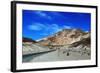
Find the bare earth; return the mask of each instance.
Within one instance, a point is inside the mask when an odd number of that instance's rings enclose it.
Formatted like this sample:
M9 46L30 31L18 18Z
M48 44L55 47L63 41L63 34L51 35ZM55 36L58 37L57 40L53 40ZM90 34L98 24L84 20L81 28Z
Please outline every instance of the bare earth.
M72 60L87 60L91 58L90 54L89 56L87 52L87 51L82 52L78 51L66 51L63 49L60 50L58 49L50 52L38 53L40 54L36 53L38 54L33 54L32 56L32 54L28 56L24 57L23 58L23 62L43 62L56 61L63 61L67 60L65 61Z

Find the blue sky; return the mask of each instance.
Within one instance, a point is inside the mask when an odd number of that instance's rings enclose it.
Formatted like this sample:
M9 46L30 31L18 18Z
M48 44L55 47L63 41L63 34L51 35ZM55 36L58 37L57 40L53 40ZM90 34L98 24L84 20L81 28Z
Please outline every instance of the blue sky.
M45 11L29 10L23 10L22 13L22 21L23 19L22 23L23 21L22 25L23 23L22 32L23 30L22 34L24 38L25 37L32 38L34 40L38 40L48 36L50 36L57 32L58 32L64 29L80 29L84 31L90 31L91 19L91 14L89 13L84 13L68 12L61 12L49 11Z

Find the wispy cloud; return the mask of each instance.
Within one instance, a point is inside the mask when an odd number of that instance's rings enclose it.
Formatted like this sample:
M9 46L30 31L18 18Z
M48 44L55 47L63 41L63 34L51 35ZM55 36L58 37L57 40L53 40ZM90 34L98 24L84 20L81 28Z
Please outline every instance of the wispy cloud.
M48 18L48 19L52 19L53 18L46 13L47 12L38 11L36 12L35 13L41 17Z
M38 11L35 13L41 16L45 16L43 17L47 16L44 12L40 11Z
M53 33L55 33L62 30L62 28L57 24L52 24L51 26L51 30L53 30L52 34Z
M43 36L42 35L46 36L51 35L60 31L64 29L71 29L71 26L67 26L66 24L66 26L62 26L62 27L57 24L49 24L37 23L33 23L33 24L28 26L28 29L31 30L35 31L39 31L39 35ZM42 33L40 34L40 30Z
M28 26L29 31L30 30L34 30L38 31L44 29L45 27L46 26L40 23L34 23Z
M71 29L73 27L65 25L63 28L66 29Z

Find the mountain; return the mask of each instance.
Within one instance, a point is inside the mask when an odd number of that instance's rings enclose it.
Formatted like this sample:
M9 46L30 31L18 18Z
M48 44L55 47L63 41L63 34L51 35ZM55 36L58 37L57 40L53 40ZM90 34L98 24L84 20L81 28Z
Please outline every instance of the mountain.
M90 46L91 42L90 44L91 40L90 37L86 37L88 38L84 38L79 41L73 43L68 47L77 47L81 45L83 46L81 47L86 47L90 48Z
M33 40L30 38L23 37L22 41L23 39L23 42L27 42L38 43L34 40Z
M77 42L77 45L84 44L82 45L87 45L87 42L89 46L90 44L90 32L85 32L79 29L63 29L62 31L58 32L52 36L51 36L39 41L40 44L43 45L68 45L75 46Z

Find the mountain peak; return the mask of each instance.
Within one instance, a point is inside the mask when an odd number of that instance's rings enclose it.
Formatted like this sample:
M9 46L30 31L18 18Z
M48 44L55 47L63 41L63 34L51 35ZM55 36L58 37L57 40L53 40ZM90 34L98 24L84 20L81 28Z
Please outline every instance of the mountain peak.
M50 37L48 37L44 39L41 41L39 41L41 45L42 44L49 45L50 44L55 45L53 44L60 45L64 45L71 44L75 42L79 41L84 38L90 37L90 33L85 32L79 29L63 29L63 30L58 32L52 36Z

